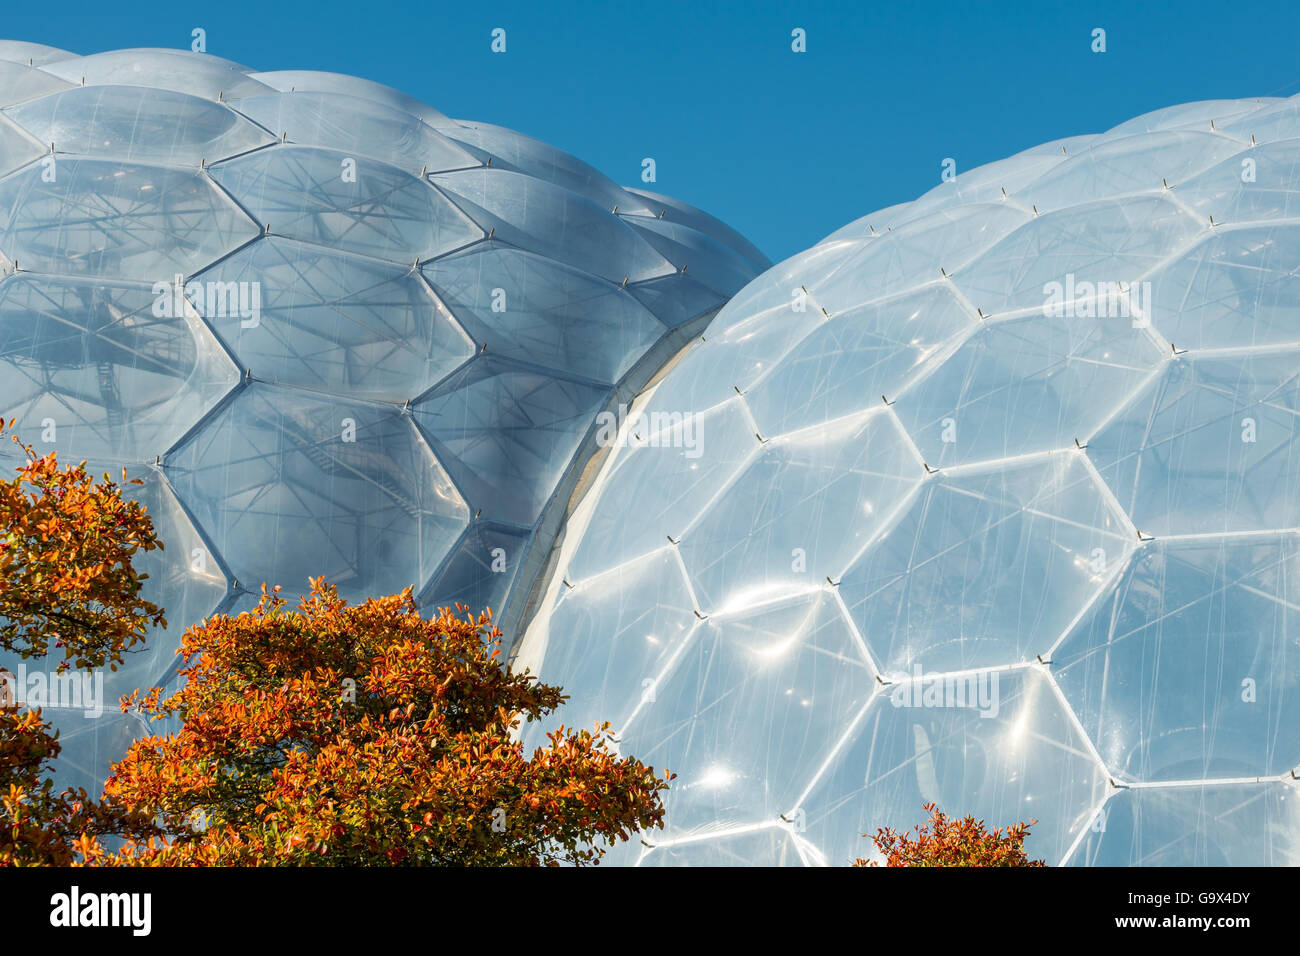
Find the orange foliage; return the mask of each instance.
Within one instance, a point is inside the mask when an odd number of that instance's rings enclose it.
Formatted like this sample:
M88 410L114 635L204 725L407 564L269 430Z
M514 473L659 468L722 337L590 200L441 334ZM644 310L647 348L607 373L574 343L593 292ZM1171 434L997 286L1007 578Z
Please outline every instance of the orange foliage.
M57 795L48 776L49 765L60 753L56 734L51 734L37 711L0 710L0 867L41 865L70 866L84 855L102 852L97 841L102 836L132 834L135 839L146 839L161 832L146 817L91 800L84 790L67 790Z
M122 499L118 487L106 478L98 483L81 465L60 469L54 454L42 457L16 439L27 458L12 479L0 480L0 649L28 658L47 656L51 643L62 655L56 668L118 666L131 646L143 640L149 624L164 624L162 610L139 597L144 576L133 571L132 555L161 547L144 507ZM96 853L99 836L127 834L141 840L159 832L146 817L91 800L83 789L55 792L48 772L61 747L38 710L18 711L8 671L0 671L7 682L0 684L0 866L69 865L85 852Z
M165 699L157 688L128 702L153 719L174 716L184 720L179 733L137 740L107 783L105 795L162 821L166 839L132 839L119 854L97 849L91 859L110 865L526 865L600 862L601 845L663 823L662 793L672 778L610 749L607 724L591 732L554 731L547 745L527 756L515 733L522 723L553 711L565 699L560 690L504 668L490 614L460 617L444 608L432 619L420 618L409 590L352 607L319 578L294 611L273 591L250 613L212 617L183 636L185 687Z
M103 483L95 480L81 464L60 469L55 453L41 457L14 436L27 458L14 477L0 482L0 650L15 651L25 658L47 655L51 641L63 658L58 667L115 668L123 662L123 653L144 639L150 625L165 625L162 609L139 597L146 576L135 573L131 558L139 552L162 548L143 505L122 499L119 489L105 474Z
M949 818L935 807L935 803L926 803L923 808L932 815L927 822L915 828L915 838L908 833L900 834L889 828L880 828L872 839L878 851L886 857L886 867L1042 867L1046 864L1041 860L1029 860L1023 849L1023 842L1035 820L1015 824L1003 830L999 828L987 831L983 822L969 815L960 821ZM877 866L875 862L858 859L854 866Z

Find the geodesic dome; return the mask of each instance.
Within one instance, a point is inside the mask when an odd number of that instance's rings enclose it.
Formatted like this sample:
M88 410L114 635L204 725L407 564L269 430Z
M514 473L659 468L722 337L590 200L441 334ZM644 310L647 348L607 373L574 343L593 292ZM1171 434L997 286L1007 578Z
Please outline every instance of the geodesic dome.
M1102 134L1054 142L957 176L913 202L859 220L762 275L734 298L682 360L638 400L624 432L576 508L515 661L573 695L559 719L572 726L610 719L624 751L675 774L665 828L614 850L613 862L845 864L873 853L865 834L922 823L924 802L998 826L1037 818L1026 850L1052 864L1300 864L1300 444L1300 99L1200 102L1147 114Z
M144 480L127 491L147 502L167 550L147 562L150 599L166 607L171 630L108 682L109 714L119 693L163 679L182 629L212 612L248 608L264 581L301 594L309 576L323 575L352 600L413 587L426 608L458 601L503 612L537 542L545 555L559 515L548 517L553 499L563 501L594 450L598 413L630 398L737 290L769 264L755 248L717 220L676 201L619 186L576 158L504 128L454 120L400 92L357 78L305 71L259 72L212 56L172 50L125 50L82 57L34 44L0 43L0 411L36 449ZM93 783L139 727L108 715L91 722L72 712L61 720L66 759Z

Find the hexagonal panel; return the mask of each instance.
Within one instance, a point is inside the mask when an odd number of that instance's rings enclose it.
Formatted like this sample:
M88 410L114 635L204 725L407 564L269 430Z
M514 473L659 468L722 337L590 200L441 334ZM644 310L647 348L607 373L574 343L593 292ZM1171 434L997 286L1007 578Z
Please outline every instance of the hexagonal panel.
M434 175L428 177L485 231L515 246L574 265L616 283L646 279L678 271L658 251L619 218L585 198L548 182L502 169L486 168Z
M56 91L70 89L71 85L36 67L28 65L25 60L21 63L0 60L0 108L6 108Z
M47 45L25 41L11 40L0 40L0 60L39 67L61 60L77 58L74 53Z
M770 441L697 522L683 532L680 550L702 609L709 613L738 609L821 586L828 576L839 575L925 474L892 415L875 413Z
M1186 356L1168 366L1160 377L1088 442L1088 454L1140 531L1155 535L1245 531L1300 527L1300 452L1295 441L1300 407L1300 375L1294 354L1282 353L1223 357Z
M603 489L600 506L590 514L590 524L570 565L571 581L580 580L631 558L664 547L670 537L676 541L743 465L758 452L759 446L738 399L690 418L662 410L657 424L652 410L636 421L624 419L614 462Z
M283 585L292 594L305 590L309 576L323 575L349 599L392 593L427 581L468 522L467 507L408 417L393 408L255 383L242 391L166 462L167 473L178 494L225 557L242 586L256 591L261 582Z
M490 353L610 383L616 382L646 350L664 334L664 325L629 292L612 283L549 259L492 241L459 254L434 260L422 266L423 274L456 318Z
M1013 671L975 672L953 676L927 675L919 681L894 686L874 699L847 742L801 804L806 814L806 837L823 851L830 865L845 865L870 854L872 842L862 836L884 826L905 832L924 820L923 803L934 802L946 813L963 816L969 813L994 828L1036 818L1025 847L1027 853L1054 865L1063 858L1077 833L1088 823L1108 785L1103 769L1086 749L1046 677L1025 668Z
M1178 205L1157 195L1100 201L1040 214L954 274L953 282L987 317L1025 310L1040 310L1050 302L1050 283L1134 284L1167 256L1168 252L1208 228Z
M1242 149L1241 142L1211 132L1207 125L1203 131L1164 131L1099 140L1054 167L1039 179L1017 191L1016 200L1035 205L1043 212L1094 200L1135 193L1154 192L1177 185Z
M956 348L978 319L945 285L934 285L921 292L843 312L814 329L744 395L762 432L773 435L808 427L878 406L885 397L894 397L905 384Z
M1218 867L1299 866L1300 852L1292 835L1300 828L1300 790L1293 784L1273 782L1241 785L1210 784L1194 787L1130 789L1121 791L1109 800L1068 863L1075 865L1159 867L1182 866Z
M203 284L191 301L235 352L240 365L260 380L366 399L403 402L421 394L474 355L474 345L419 278L408 269L334 251L321 246L272 236L259 240L195 276L192 282Z
M19 419L19 431L43 450L62 449L71 456L147 462L164 453L240 382L238 369L201 321L189 309L175 309L172 296L158 310L159 299L147 286L19 274L0 282L0 405L4 417ZM155 315L159 311L176 313L176 317Z
M273 71L253 71L248 76L279 92L310 91L341 94L362 99L408 113L435 128L448 127L454 130L459 126L440 111L408 95L385 85L363 78L337 73L309 70L277 70Z
M10 109L8 115L42 143L52 144L57 152L159 164L196 165L202 161L213 162L275 142L274 138L224 105L182 93L136 86L93 86L68 89Z
M1163 336L1180 349L1204 349L1258 347L1300 343L1300 332L1294 320L1300 306L1300 227L1279 225L1216 231L1177 260L1161 268L1152 277L1152 320Z
M1179 199L1217 223L1257 223L1286 218L1295 218L1300 210L1300 189L1296 189L1300 176L1300 141L1288 137L1280 142L1262 144L1229 159L1191 179L1176 190Z
M1007 467L950 476L941 474L925 485L905 514L844 573L839 592L883 671L906 674L916 665L932 671L1003 665L1045 655L1121 567L1135 540L1078 454L1067 453Z
M1053 673L1110 770L1131 780L1160 781L1280 775L1300 764L1300 742L1292 730L1300 721L1300 542L1292 533L1148 543L1114 589L1053 653Z
M487 356L475 360L412 406L412 413L427 435L451 476L476 512L481 509L484 518L528 526L532 524L553 492L565 468L607 396L607 390L599 386L554 378Z
M1038 315L982 327L928 374L898 397L894 410L930 466L958 465L1073 447L1076 438L1084 440L1164 361L1164 355L1142 328L1133 326L1143 320L1126 317L1045 316Z
M789 810L829 754L841 734L869 698L876 684L873 672L831 594L821 592L763 608L706 620L691 636L667 676L656 677L640 710L620 735L620 748L678 775L664 803L670 814L667 838L713 825L731 825L769 819Z
M941 279L946 270L949 275L1030 221L1031 216L1019 208L1003 203L986 203L936 210L845 252L837 269L826 278L807 287L818 303L834 316L878 299L914 291L921 285Z
M412 266L416 258L426 259L456 249L482 238L483 232L444 197L417 176L376 160L358 159L341 152L290 145L281 145L212 167L211 177L246 204L251 214L272 233ZM348 162L356 164L349 176Z
M213 55L179 50L142 48L102 52L86 56L71 56L48 63L43 69L75 85L95 86L112 85L132 85L174 90L212 100L255 95L268 92L270 88L248 77L249 68Z
M528 746L545 745L545 734L563 722L566 727L591 729L597 722L610 721L616 731L621 731L636 712L655 701L665 671L687 642L698 621L677 558L666 548L564 592L549 614L550 627L564 638L544 649L548 671L564 675L562 686L570 699L553 714L525 729L523 737ZM517 672L527 668L536 673L536 656L523 655L513 663Z
M396 108L341 93L302 90L233 100L232 106L277 135L284 134L287 141L334 149L353 157L374 156L416 175L425 167L432 172L480 165L478 159L407 112Z
M177 272L189 275L258 235L256 226L200 172L129 163L82 159L57 159L53 181L47 181L48 169L38 164L0 181L0 249L23 270L169 283Z

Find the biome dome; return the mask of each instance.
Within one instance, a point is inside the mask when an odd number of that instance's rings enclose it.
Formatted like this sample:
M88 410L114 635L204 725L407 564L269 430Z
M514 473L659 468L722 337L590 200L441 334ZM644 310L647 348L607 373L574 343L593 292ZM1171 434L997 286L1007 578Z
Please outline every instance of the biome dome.
M573 696L557 719L575 727L610 719L624 751L675 774L665 828L615 849L611 861L657 864L844 864L873 853L867 833L922 823L924 802L998 826L1037 818L1026 850L1051 864L1300 864L1300 444L1300 99L1198 102L1142 116L1104 133L1051 143L957 176L917 200L859 220L767 272L735 296L686 355L638 399L628 427L574 509L516 659Z
M214 612L248 608L264 581L301 594L309 576L324 575L352 600L413 586L425 608L460 601L509 615L511 590L532 574L530 551L546 555L559 518L550 516L596 449L596 418L630 399L733 293L770 264L751 244L703 212L651 193L621 188L585 163L529 137L490 125L453 120L410 97L363 79L308 71L260 72L209 55L169 50L125 50L82 57L34 44L0 42L0 411L37 450L144 480L127 490L147 503L167 550L145 561L150 599L166 607L170 630L104 683L102 716L48 706L62 730L64 765L93 787L139 726L115 713L118 694L165 678L182 628Z

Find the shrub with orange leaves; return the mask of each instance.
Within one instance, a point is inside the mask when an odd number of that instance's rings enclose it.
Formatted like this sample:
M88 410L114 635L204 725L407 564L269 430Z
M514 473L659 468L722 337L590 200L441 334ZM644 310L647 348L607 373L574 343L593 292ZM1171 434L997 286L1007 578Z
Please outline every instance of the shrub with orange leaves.
M91 800L82 788L55 794L48 770L61 749L55 733L51 733L37 710L0 709L0 867L41 865L68 866L85 857L94 857L104 852L98 843L100 837L129 835L136 840L145 840L162 832L145 816Z
M561 690L505 668L490 613L474 618L463 606L421 618L409 591L351 606L319 578L293 612L275 588L250 613L214 617L186 631L182 645L184 686L168 697L158 688L129 702L152 719L179 717L184 723L177 733L138 740L114 769L105 794L142 813L156 814L168 836L130 842L118 853L100 853L95 861L112 865L527 865L599 862L602 846L663 823L662 793L670 780L634 759L619 757L609 745L607 724L594 732L557 730L529 756L518 739L517 728L554 710L564 699Z
M122 499L120 489L106 476L101 483L86 472L84 464L60 469L55 454L41 457L15 437L26 458L11 479L0 480L0 649L27 658L47 656L52 644L60 659L55 668L118 666L132 646L143 641L150 624L164 624L162 610L139 596L145 576L136 573L131 563L135 553L161 548L144 507ZM55 792L49 770L61 747L38 710L19 710L10 672L0 667L0 866L69 865L81 856L100 854L99 837L124 834L138 840L160 833L147 817L90 799L83 789Z
M896 832L889 828L880 828L872 839L877 849L885 858L886 867L1043 867L1046 863L1041 860L1030 860L1023 850L1023 843L1036 819L989 831L985 827L984 822L969 815L960 821L949 818L931 802L923 806L931 817L926 823L915 827L916 835ZM877 866L876 862L857 859L854 866Z
M43 457L13 436L27 458L14 477L0 481L0 648L27 658L49 654L51 642L62 655L58 669L110 667L115 670L123 661L123 653L144 639L151 625L165 626L163 610L140 596L145 577L134 570L131 558L139 552L163 548L143 505L122 498L119 487L105 476L100 482L87 472L84 463L60 468L55 452Z

